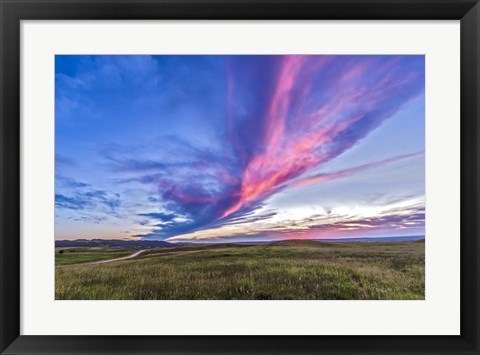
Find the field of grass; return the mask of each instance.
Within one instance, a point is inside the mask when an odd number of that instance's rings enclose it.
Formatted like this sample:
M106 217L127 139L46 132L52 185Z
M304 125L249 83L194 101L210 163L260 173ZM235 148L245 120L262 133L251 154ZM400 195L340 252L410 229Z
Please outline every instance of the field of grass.
M167 299L186 300L266 300L295 299L299 300L342 299L397 299L401 300L424 299L424 241L393 243L322 243L311 241L285 241L268 244L252 245L228 245L192 246L173 249L152 249L135 258L106 264L71 264L72 258L66 263L63 255L57 258L56 277L56 299L84 299L163 300ZM110 255L112 259L119 256L119 250L97 250L93 252ZM79 257L79 263L86 259Z
M83 263L87 263L97 261L106 260L130 255L132 251L128 249L117 249L95 248L56 248L55 253L55 262L57 266Z

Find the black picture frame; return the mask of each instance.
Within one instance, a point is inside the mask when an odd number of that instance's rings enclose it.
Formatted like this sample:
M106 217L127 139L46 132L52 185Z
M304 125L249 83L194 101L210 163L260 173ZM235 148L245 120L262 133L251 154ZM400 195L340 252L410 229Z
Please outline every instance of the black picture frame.
M0 44L1 73L0 130L0 198L1 202L0 225L0 249L1 253L0 276L1 299L0 306L0 354L254 354L407 354L480 354L479 302L479 217L478 213L479 191L479 124L480 6L476 0L279 0L102 0L0 0L1 37ZM222 19L317 19L394 20L403 19L440 20L453 19L461 21L461 335L457 336L25 336L20 334L20 161L21 157L20 124L20 21L29 19L48 20L207 19L211 20Z

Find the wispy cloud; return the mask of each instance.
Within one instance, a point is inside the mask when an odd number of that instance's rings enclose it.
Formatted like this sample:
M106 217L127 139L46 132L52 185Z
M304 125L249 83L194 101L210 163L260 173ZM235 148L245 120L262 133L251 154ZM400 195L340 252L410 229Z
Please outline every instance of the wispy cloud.
M370 236L380 233L392 235L400 235L407 231L419 232L424 228L425 218L425 211L421 200L404 201L400 204L390 204L366 208L358 207L336 211L330 211L319 214L313 211L304 210L301 217L284 211L272 211L231 223L222 224L217 227L204 229L166 239L173 242L188 241L223 240L231 238L250 238L259 240L278 239L290 239L313 238L317 239L341 237L358 235L358 231L362 231L364 236L366 229Z
M115 212L115 210L121 203L120 195L116 193L110 194L105 191L101 190L91 190L93 191L76 192L71 196L67 196L60 194L55 194L55 199L56 207L60 209L64 208L69 209L81 210L90 207L94 207L100 204L108 207L111 212Z
M334 172L328 173L323 173L312 175L298 179L288 183L289 187L299 186L309 184L313 184L321 182L348 176L367 170L380 167L394 162L408 158L419 156L424 154L424 152L416 152L414 153L406 154L386 159L376 162L370 163L355 167Z

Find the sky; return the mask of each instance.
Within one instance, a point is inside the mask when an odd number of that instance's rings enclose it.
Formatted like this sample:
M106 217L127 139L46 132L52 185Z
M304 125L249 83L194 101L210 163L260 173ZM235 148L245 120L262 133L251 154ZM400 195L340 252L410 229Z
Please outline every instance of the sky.
M55 61L55 239L128 239L165 240L171 242L232 242L305 239L423 235L425 228L425 67L424 56L378 55L258 55L204 55L116 56L56 55Z

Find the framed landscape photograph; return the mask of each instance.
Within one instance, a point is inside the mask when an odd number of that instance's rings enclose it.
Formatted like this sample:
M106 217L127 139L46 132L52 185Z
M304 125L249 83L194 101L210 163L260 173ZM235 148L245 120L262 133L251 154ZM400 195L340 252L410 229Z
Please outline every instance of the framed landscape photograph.
M1 0L1 145L1 354L45 354L316 353L320 354L395 353L479 354L478 137L480 8L476 1L352 2L307 1L213 2L25 1Z

